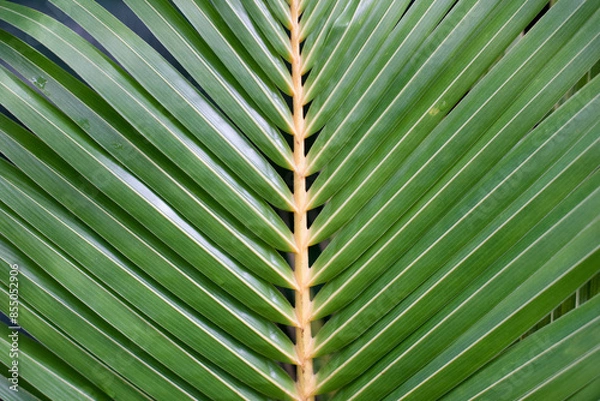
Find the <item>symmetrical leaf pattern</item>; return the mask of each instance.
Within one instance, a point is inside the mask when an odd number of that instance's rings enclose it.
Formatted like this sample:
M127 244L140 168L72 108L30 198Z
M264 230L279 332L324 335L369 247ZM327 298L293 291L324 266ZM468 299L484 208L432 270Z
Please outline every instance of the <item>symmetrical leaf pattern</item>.
M51 0L24 7L17 1L0 0L0 242L2 310L9 320L0 339L0 361L8 378L0 388L3 400L473 400L594 400L600 397L600 299L597 294L600 264L600 4L597 0L133 0L108 3L89 0ZM9 370L18 356L18 375Z

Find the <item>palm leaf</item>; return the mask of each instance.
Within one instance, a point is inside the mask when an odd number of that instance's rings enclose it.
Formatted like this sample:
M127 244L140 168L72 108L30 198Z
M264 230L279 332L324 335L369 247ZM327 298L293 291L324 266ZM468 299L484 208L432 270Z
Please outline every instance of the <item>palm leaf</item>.
M0 362L8 369L18 361L17 388L0 387L0 398L8 400L205 400L314 400L557 399L590 400L598 398L598 275L600 268L600 4L594 0L490 0L332 0L194 0L122 1L151 34L150 40L98 3L90 0L50 0L52 6L40 11L10 1L0 0L0 153L0 242L2 310L9 322L0 341Z

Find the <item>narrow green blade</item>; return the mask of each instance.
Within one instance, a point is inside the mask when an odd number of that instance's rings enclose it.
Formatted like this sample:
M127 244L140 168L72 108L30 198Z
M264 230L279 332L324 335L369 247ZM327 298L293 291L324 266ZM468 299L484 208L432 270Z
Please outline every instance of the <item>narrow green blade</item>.
M211 0L212 4L242 45L248 52L271 80L280 88L291 95L293 86L290 72L278 55L270 46L255 26L252 18L245 8L243 3L256 3L251 1L231 0L223 0L217 1ZM288 49L290 47L288 39Z
M590 377L594 378L597 374L593 368L583 371L581 375L565 380L560 375L570 367L583 362L589 358L598 361L600 330L600 297L596 297L583 305L573 310L565 316L527 337L473 375L443 398L445 400L485 399L510 400L540 396L539 391L560 380L560 388L553 388L552 398L562 399L588 384Z
M271 166L237 130L203 97L199 91L156 51L109 12L92 0L50 0L91 34L98 38L100 42L121 65L165 108L184 126L238 176L268 200L281 207L291 207L293 201L289 190L281 178ZM59 55L66 53L54 47Z
M559 169L565 169L557 181L552 174L535 184L522 200L518 200L504 212L498 212L499 218L494 221L465 248L455 255L451 252L445 257L451 260L437 271L428 267L443 265L443 261L436 263L426 255L395 275L387 274L348 308L334 317L317 336L317 349L336 348L358 337L348 348L341 351L319 375L324 383L347 382L394 347L456 297L469 295L465 291L471 282L476 281L481 274L508 268L510 264L504 265L496 260L517 242L523 246L543 241L546 247L552 249L560 248L568 238L567 234L576 235L594 216L593 208L588 206L585 212L573 213L579 207L577 198L564 202L561 213L555 213L551 219L544 219L546 225L555 224L549 230L539 232L537 237L520 238L538 224L541 219L583 179L587 189L579 197L587 196L597 182L585 180L590 171L586 165L597 156L592 153L586 158L567 159ZM536 262L523 269L522 274L529 269L536 269L546 256L536 255ZM379 319L384 318L364 333L364 328ZM466 222L464 228L468 230L472 223ZM474 318L479 312L473 311L469 316ZM386 316L385 311L394 306L393 310ZM572 153L578 156L580 149L575 149ZM515 274L513 283L519 282ZM439 251L434 256L440 260ZM352 334L343 336L344 331Z
M246 9L249 15L261 31L264 37L278 53L282 57L287 61L291 61L291 48L290 39L285 31L275 18L267 6L262 0L249 0L247 1L243 1L243 5Z
M269 115L265 115L259 111L252 98L237 82L227 68L218 58L185 18L167 0L143 1L124 0L125 2L146 25L158 40L170 49L170 53L176 59L211 98L255 145L275 163L291 170L293 163L293 157L290 149L282 135L271 120Z
M3 120L0 115L0 147L6 156L56 199L135 264L142 271L157 281L190 306L227 332L257 351L274 358L295 359L292 345L288 338L269 321L259 316L234 299L166 247L137 222L111 201L99 193L93 195L85 191L85 187L92 187L83 177L67 166L44 144L15 124Z
M278 89L286 93L291 93L291 81L286 86L278 88L271 84L269 78L257 67L248 53L226 25L208 0L183 1L175 0L173 2L190 22L224 64L228 66L231 72L248 93L252 94L254 99L261 110L272 118L278 126L290 133L293 126L291 113L281 94ZM287 12L289 20L289 8Z
M286 262L276 251L265 244L235 219L173 164L163 159L157 150L142 140L141 136L97 95L82 83L76 80L49 60L22 42L0 31L0 50L4 55L4 60L21 75L34 77L46 76L44 94L56 104L92 138L117 160L139 177L153 190L213 241L254 272L269 281L285 287L295 286L293 275Z
M135 340L137 345L184 377L201 388L219 376L215 372L192 352L152 324L91 277L89 273L71 261L34 230L15 216L3 204L0 216L0 228L7 238L75 296L131 339ZM216 329L195 318L194 330L180 326L177 336L194 348L200 349L202 354L210 354L214 362L226 368L236 366L232 370L236 377L269 396L287 399L295 392L290 378L272 361L257 356ZM128 297L144 311L168 326L169 315L158 316L161 308L152 310L160 305L148 301L145 305L140 301L141 297L132 292L128 292ZM100 275L103 280L116 281L109 270L97 270L93 273ZM72 317L66 320L70 325L70 331L82 323ZM209 349L212 341L220 343L227 351L217 348ZM245 368L238 363L243 360L253 360ZM213 332L213 339L205 342L209 338L202 338L209 332ZM118 289L119 283L113 281L112 286ZM55 310L48 305L42 302L39 307L43 306ZM178 323L187 324L182 320L177 319Z
M390 172L395 171L389 180L379 183L385 185L336 237L314 265L313 283L323 282L336 275L379 238L426 193L431 194L433 186L458 195L468 185L474 184L486 171L480 164L476 166L472 159L485 161L489 169L503 154L491 146L502 146L506 151L542 119L553 103L595 63L600 55L600 39L596 27L600 12L596 12L582 30L549 62L545 59L550 55L544 52L536 59L535 54L527 53L525 63L521 60L513 67L498 70L512 78L505 82L496 81L497 88L488 85L480 87L504 97L504 101L490 102L494 98L489 96L483 104L474 89L453 112L407 160L401 168L392 170L393 159L389 159L387 165ZM311 228L311 232L320 230L323 222L318 220L335 215L338 223L352 217L353 213L340 213L339 203L356 211L367 199L367 194L378 188L376 183L368 191L364 188L353 189L351 193L361 197L362 201L353 196L340 196L338 202L331 202L326 206L331 208L328 213L325 209ZM536 80L525 86L534 70L520 71L529 59L547 64L540 74L545 80ZM525 91L515 100L513 96L514 85L520 85ZM481 118L475 118L465 108L474 108ZM369 180L359 180L358 186L368 185ZM506 109L503 102L511 102L511 107ZM572 20L572 30L579 26ZM578 13L585 19L589 15ZM430 194L424 199L432 199Z
M71 67L75 70L133 126L193 179L222 205L236 205L228 210L240 220L249 225L250 229L270 237L270 241L285 249L294 249L293 239L289 230L269 205L242 184L209 153L202 149L193 138L169 115L118 67L75 33L48 17L11 3L0 2L0 19L9 19L11 23L35 37L67 60ZM284 208L293 207L289 204L280 206ZM261 221L260 225L252 226L257 221ZM45 83L43 76L40 85Z
M600 87L600 79L597 79L546 120L516 146L465 194L464 188L460 188L463 193L462 199L450 208L448 199L441 199L437 202L422 201L406 217L402 219L353 265L339 276L330 281L316 296L314 302L314 316L324 316L338 309L357 297L357 293L365 289L364 284L376 279L377 273L383 269L390 270L386 286L393 286L394 274L401 276L403 268L397 270L391 266L413 266L418 263L428 266L421 271L426 276L425 272L447 259L460 243L476 236L477 232L496 218L504 208L512 202L538 178L549 170L552 165L580 139L586 136L593 141L599 128L595 118L600 110L600 99L597 94ZM578 154L570 150L570 160L578 158ZM423 212L427 206L433 207L427 217ZM423 256L430 253L438 255L432 258ZM375 299L370 295L370 303Z
M197 231L143 184L109 157L86 137L81 130L17 79L10 77L0 68L0 73L4 78L0 85L10 90L9 95L3 100L8 109L38 135L62 157L68 161L93 184L102 190L173 248L216 283L229 283L226 289L239 299L277 321L294 321L293 310L278 290L250 274ZM221 266L217 271L213 266Z
M36 342L17 330L10 329L4 325L0 325L0 362L8 368L9 374L12 374L11 369L15 369L18 374L17 380L21 377L34 387L40 389L49 399L59 399L79 401L107 401L112 399L94 386L65 364L60 362L49 352ZM16 393L21 391L17 383L16 390L8 390ZM17 355L11 359L9 355ZM6 388L6 382L1 387Z

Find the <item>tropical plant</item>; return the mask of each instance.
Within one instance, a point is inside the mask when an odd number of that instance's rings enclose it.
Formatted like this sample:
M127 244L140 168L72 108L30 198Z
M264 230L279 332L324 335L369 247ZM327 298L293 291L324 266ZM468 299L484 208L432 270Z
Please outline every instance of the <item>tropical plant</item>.
M0 340L0 357L7 380L0 388L4 400L252 400L545 399L596 400L600 395L600 297L596 297L600 267L600 107L600 1L591 0L375 0L123 0L153 36L146 40L93 0L49 0L56 7L44 13L10 1L0 0L0 105L0 207L1 309L10 319ZM571 294L547 325L541 321Z

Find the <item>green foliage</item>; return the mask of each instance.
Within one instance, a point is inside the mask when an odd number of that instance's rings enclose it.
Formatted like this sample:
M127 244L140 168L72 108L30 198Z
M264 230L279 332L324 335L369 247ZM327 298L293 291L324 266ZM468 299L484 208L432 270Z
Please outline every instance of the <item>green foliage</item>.
M11 356L13 328L3 327L0 354L5 376L17 359L19 393L0 385L3 400L312 400L427 400L506 399L593 400L599 398L600 301L597 295L600 265L600 1L594 0L329 0L123 0L154 38L147 41L94 0L50 0L53 12L40 12L12 1L0 0L0 106L0 212L1 310L35 339L19 331L17 356ZM308 348L301 345L303 332L311 335ZM310 290L310 305L298 300ZM310 267L298 263L310 255ZM315 375L304 365L314 361Z

